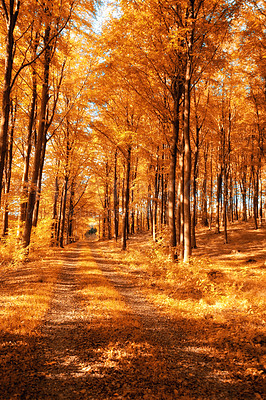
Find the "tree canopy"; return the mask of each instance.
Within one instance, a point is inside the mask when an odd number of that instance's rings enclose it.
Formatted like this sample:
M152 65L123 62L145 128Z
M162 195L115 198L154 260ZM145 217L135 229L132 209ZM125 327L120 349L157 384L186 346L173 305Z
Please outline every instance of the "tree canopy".
M196 226L202 225L223 233L225 243L229 240L226 227L233 221L253 219L255 229L266 219L265 166L266 79L265 56L265 1L169 0L117 0L103 2L76 0L62 1L1 0L0 49L0 88L1 110L0 143L0 195L2 215L2 238L16 238L19 247L29 249L33 232L44 223L48 228L47 241L54 245L64 246L95 228L100 238L121 238L124 250L129 235L149 230L154 241L164 237L170 257L188 262L196 245Z

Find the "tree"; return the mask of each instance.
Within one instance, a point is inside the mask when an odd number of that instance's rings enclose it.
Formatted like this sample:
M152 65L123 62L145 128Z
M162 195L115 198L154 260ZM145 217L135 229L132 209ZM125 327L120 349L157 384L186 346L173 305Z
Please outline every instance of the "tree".
M16 25L19 13L20 7L20 0L10 0L8 5L5 0L1 0L1 4L2 8L1 12L6 24L6 34L5 65L2 96L1 107L0 137L0 202L1 204L2 183L4 170L8 139L9 118L10 112L11 101L12 77L12 73L14 58L14 32Z

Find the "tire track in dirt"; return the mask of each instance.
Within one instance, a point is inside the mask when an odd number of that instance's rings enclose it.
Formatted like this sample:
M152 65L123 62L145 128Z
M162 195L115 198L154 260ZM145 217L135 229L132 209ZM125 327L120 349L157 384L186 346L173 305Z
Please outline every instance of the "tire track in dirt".
M176 393L172 398L201 399L211 399L254 400L254 395L253 390L235 378L231 372L225 368L221 368L220 360L215 357L211 348L207 343L204 347L198 345L197 334L195 331L195 343L188 343L185 336L186 333L182 326L177 327L170 318L160 313L156 307L149 303L139 289L137 284L127 280L122 270L127 266L120 266L112 260L109 260L102 256L97 249L97 243L91 242L90 247L91 251L103 274L111 283L121 295L125 302L132 311L131 317L140 321L143 334L143 338L153 343L157 350L157 355L161 362L165 364L166 370L172 380L171 384L176 381ZM181 394L177 395L181 385L182 387Z
M80 350L77 345L77 338L79 338L87 332L87 324L86 315L84 308L78 300L77 295L77 285L76 281L77 269L77 265L81 251L81 245L65 251L62 261L62 266L54 292L50 307L44 319L42 324L38 329L38 333L35 345L35 356L39 357L36 362L38 369L35 378L35 386L38 392L30 393L27 389L27 394L28 398L45 399L74 399L82 398L81 392L86 390L86 386L81 368Z
M113 261L104 258L97 247L97 243L82 243L74 247L66 249L62 260L62 266L54 292L50 307L34 337L28 339L27 350L30 356L25 361L26 365L18 365L23 372L16 388L12 387L12 392L0 396L1 400L17 399L41 400L58 399L72 400L155 399L220 400L250 400L255 398L247 386L235 380L211 353L199 348L196 339L194 344L186 341L186 329L181 326L177 329L171 321L146 300L138 287L137 282L128 281L123 274L123 266ZM80 283L88 282L78 267L78 263L81 258L86 263L88 270L93 267L95 261L103 276L119 293L130 310L126 315L121 326L113 326L111 321L103 314L100 328L92 316L86 312L86 304L82 303L79 294ZM108 361L105 354L110 353L110 345L115 356ZM128 355L127 350L131 350L133 345L140 350ZM145 343L147 350L151 349L150 355L145 354ZM139 324L130 324L130 321L139 321ZM86 252L89 244L91 256ZM124 334L131 328L131 335Z

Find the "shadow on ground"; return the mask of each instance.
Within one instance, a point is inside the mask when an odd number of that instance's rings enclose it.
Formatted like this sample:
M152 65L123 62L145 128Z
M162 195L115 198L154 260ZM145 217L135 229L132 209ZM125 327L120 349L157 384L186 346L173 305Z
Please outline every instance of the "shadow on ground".
M101 282L95 269L92 280L90 275L81 280L76 269L77 254L72 249L61 273L61 280L55 294L55 301L42 325L30 337L26 337L1 333L0 356L0 400L19 399L88 399L92 400L117 399L195 399L251 400L263 398L263 377L246 373L244 365L235 365L238 359L233 359L229 365L224 356L228 349L217 348L206 341L206 335L201 338L204 329L203 325L208 325L207 329L225 329L229 327L218 327L210 321L202 323L191 320L176 320L174 324L147 306L152 315L145 315L145 310L138 315L134 310L133 304L127 294L135 288L124 285L121 295L133 307L130 311L121 313L119 319L103 313L101 318L86 314L78 292L86 286L96 287ZM113 263L109 263L95 252L98 266L112 273ZM113 275L112 282L119 290L119 277ZM88 268L92 259L81 254L79 259L88 261ZM55 318L53 314L56 307L60 312Z

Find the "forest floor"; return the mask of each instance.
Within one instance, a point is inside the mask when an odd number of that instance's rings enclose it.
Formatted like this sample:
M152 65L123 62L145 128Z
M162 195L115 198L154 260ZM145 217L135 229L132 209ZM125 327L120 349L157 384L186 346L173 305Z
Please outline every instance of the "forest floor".
M77 399L104 400L118 399L243 400L264 399L266 363L265 300L266 228L254 230L251 224L242 225L234 224L229 231L229 244L223 244L223 237L203 229L198 232L198 248L193 251L194 258L189 266L171 262L167 258L163 237L154 245L147 234L132 236L128 242L128 251L122 252L114 241L87 241L68 246L63 250L51 250L37 255L26 263L16 263L4 266L0 273L0 400L31 399Z

